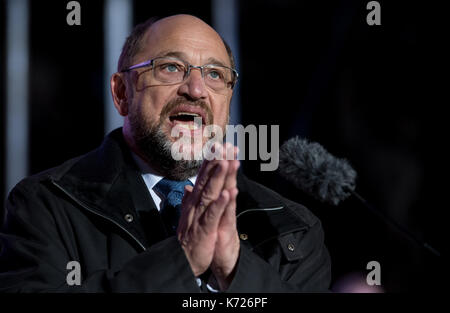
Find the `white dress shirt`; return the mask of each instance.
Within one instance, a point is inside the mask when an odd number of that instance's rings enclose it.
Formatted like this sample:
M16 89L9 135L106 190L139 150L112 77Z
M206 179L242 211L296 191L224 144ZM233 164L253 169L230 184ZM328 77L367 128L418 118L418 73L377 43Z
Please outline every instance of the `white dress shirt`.
M164 200L165 200L163 195L157 192L153 189L158 182L165 177L155 174L155 172L144 160L134 153L131 153L138 167L141 171L141 175L148 189L157 209L161 210ZM197 176L194 176L188 179L194 186L196 181Z
M150 166L143 160L139 156L132 152L132 156L141 172L142 177L148 189L157 209L161 210L165 199L163 195L153 189L160 180L164 178L163 176L156 175L154 170L152 170ZM219 291L208 284L206 284L207 289L214 293ZM196 181L197 176L192 177L188 179L194 186ZM202 284L202 280L200 278L196 278L197 283L200 288Z

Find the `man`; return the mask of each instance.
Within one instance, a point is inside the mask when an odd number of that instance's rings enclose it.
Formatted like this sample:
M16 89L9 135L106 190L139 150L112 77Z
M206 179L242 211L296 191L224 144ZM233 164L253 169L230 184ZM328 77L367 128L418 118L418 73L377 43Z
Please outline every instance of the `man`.
M124 119L124 127L109 134L98 149L55 168L23 180L10 193L6 207L6 221L1 233L3 249L0 258L0 290L10 292L66 292L77 291L100 292L198 292L202 291L253 292L290 292L327 290L330 279L330 264L320 223L307 209L246 178L238 171L239 161L226 159L227 153L236 154L236 149L227 145L216 145L213 150L220 156L210 160L174 160L172 151L176 138L172 135L175 129L194 136L213 123L224 129L228 121L229 107L237 77L231 52L218 34L208 25L194 16L178 15L137 26L125 43L116 73L111 77L111 88L115 106ZM81 271L78 281L71 279L73 264L78 264ZM199 145L187 140L180 148L198 151ZM200 147L210 138L203 138Z

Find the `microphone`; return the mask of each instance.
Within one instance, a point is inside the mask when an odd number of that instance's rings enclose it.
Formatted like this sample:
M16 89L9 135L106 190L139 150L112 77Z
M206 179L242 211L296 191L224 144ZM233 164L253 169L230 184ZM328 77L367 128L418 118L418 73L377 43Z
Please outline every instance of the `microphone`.
M290 139L280 147L279 162L279 172L297 188L321 202L330 204L336 206L342 201L349 197L356 186L355 182L357 175L356 171L351 167L347 160L336 158L325 150L320 144L306 141L308 140L295 137Z
M342 201L353 195L367 208L406 237L429 251L435 255L440 256L439 252L427 243L417 238L411 233L391 218L380 211L355 191L357 173L346 159L340 159L335 157L319 144L296 136L288 140L280 148L278 173L297 188L321 202L336 206Z

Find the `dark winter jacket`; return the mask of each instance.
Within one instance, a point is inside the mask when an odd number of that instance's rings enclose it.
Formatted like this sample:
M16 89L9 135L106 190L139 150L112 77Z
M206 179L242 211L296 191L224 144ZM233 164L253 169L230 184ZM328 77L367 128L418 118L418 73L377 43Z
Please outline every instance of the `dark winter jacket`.
M0 292L202 292L176 237L167 235L157 209L123 139L121 128L117 129L107 136L99 148L83 156L68 161L60 166L22 180L11 192L6 203L5 222L0 232ZM240 240L240 253L234 278L227 292L281 292L326 291L330 282L330 262L320 222L307 208L286 198L238 173L237 224ZM81 269L80 285L71 283L68 278L74 268L67 264L72 261L77 261ZM145 211L148 215L144 224L138 213Z

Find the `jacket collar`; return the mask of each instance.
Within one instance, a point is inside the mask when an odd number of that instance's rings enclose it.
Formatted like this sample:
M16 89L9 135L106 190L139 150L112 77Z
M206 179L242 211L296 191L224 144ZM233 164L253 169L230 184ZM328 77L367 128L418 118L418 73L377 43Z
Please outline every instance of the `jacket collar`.
M137 210L157 210L143 181L139 170L135 164L122 134L122 128L118 128L107 135L99 148L81 157L61 176L52 178L57 185L91 211L96 214L110 220L128 232L143 246L149 246L141 226L138 222ZM161 234L162 238L167 234ZM129 220L132 215L132 221Z

